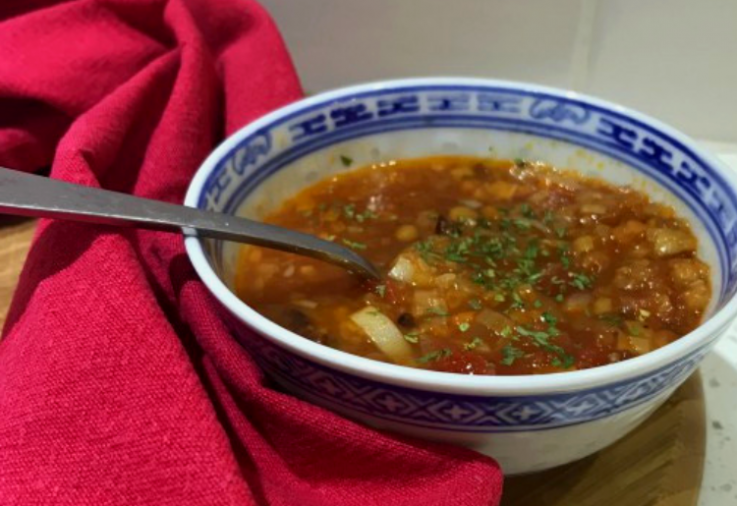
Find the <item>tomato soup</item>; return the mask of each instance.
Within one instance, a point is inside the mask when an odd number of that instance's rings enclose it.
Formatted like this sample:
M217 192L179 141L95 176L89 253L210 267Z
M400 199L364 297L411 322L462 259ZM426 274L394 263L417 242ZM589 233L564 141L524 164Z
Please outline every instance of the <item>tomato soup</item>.
M266 218L267 222L310 233L354 249L375 264L386 278L370 284L336 267L308 258L252 247L242 248L235 287L239 297L264 316L307 339L367 358L431 370L488 375L538 374L583 369L621 361L662 347L693 330L700 322L711 297L709 266L697 257L697 240L686 222L670 207L650 201L644 193L535 162L446 156L390 162L339 174L303 190Z

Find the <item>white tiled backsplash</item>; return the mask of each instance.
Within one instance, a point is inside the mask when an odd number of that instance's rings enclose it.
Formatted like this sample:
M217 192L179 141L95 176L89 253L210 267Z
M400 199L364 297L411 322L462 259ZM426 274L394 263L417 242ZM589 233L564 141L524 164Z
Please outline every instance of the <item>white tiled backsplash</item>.
M658 117L694 137L737 144L737 0L333 0L261 0L275 18L291 50L306 90L313 92L357 82L387 78L427 75L465 75L529 81L572 89L609 99Z

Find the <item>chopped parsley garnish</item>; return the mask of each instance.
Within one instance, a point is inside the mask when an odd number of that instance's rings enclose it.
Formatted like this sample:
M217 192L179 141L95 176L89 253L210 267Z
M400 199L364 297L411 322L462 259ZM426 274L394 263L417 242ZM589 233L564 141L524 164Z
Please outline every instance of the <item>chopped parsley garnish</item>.
M541 308L542 306L542 302L538 299L536 299L533 304L534 308Z
M503 337L510 337L512 333L512 328L509 326L507 326L503 328L500 333Z
M345 245L351 248L358 250L364 250L367 248L366 244L359 242L349 240L344 238L342 241Z
M567 368L571 366L575 359L565 352L563 348L550 342L550 338L559 334L559 332L552 323L547 331L543 331L531 330L521 326L517 326L516 330L521 336L530 337L535 345L546 351L556 355L551 362L553 366Z
M474 349L480 345L484 343L483 342L479 337L474 337L473 340L468 343L464 343L463 347L465 351L469 351Z
M379 218L377 214L369 210L366 210L362 213L356 214L355 218L359 223L363 223L365 220L370 219L374 219Z
M408 333L403 335L403 336L406 341L415 344L419 342L419 333L417 332L412 332Z
M591 287L593 283L592 279L588 276L584 274L580 273L569 273L573 279L570 281L570 285L580 290L584 290Z
M617 327L621 325L624 319L619 315L613 314L604 314L599 316L599 319L612 326Z
M437 316L445 317L449 315L449 313L445 310L441 308L437 307L431 307L427 308L426 313L430 315Z
M343 206L343 213L347 218L352 219L355 215L355 204L348 204Z
M563 302L564 298L565 297L561 294L557 294L555 297L555 301L560 303Z
M466 332L469 330L470 326L470 324L466 322L463 322L458 325L459 330L462 332Z
M520 309L524 307L524 302L518 292L514 291L513 290L512 295L513 302L510 307L516 309Z
M342 207L342 211L344 216L349 219L355 219L357 222L362 223L369 219L374 219L379 216L370 210L366 210L362 213L356 212L355 204L351 203L352 204L347 204Z
M507 299L506 298L503 293L496 293L494 296L494 301L499 302L503 302Z
M530 243L525 250L524 255L526 259L532 259L530 260L537 258L539 252L539 248L537 242L538 241L531 241Z
M559 227L555 229L555 231L556 235L561 239L565 237L567 232L565 227Z
M523 166L525 164L525 160L521 158L516 158L513 160L515 165L519 167Z
M448 348L441 348L443 349L436 350L416 359L416 362L422 364L427 363L432 361L436 361L449 356L452 355L452 351Z
M340 159L344 167L348 167L353 163L353 159L345 155L340 155Z
M520 207L521 212L524 217L533 219L537 217L536 216L530 205L526 203L523 203Z
M568 270L570 267L570 259L569 257L564 255L565 256L561 256L560 260L562 265L564 269Z
M508 344L502 348L502 355L501 364L507 366L511 366L518 358L522 358L525 354L523 351L513 346Z
M375 286L375 291L380 297L384 298L386 293L386 285L382 284Z
M543 224L548 225L553 222L554 216L552 212L553 211L547 210L544 215L543 220Z
M528 230L531 228L532 224L531 220L526 218L516 218L512 221L516 227L521 230Z
M557 318L551 314L552 313L545 311L542 315L542 319L552 327L553 327L558 324L557 323Z
M559 357L554 357L551 362L554 367L558 367L560 368L567 369L573 366L575 362L575 358L571 355L565 354Z

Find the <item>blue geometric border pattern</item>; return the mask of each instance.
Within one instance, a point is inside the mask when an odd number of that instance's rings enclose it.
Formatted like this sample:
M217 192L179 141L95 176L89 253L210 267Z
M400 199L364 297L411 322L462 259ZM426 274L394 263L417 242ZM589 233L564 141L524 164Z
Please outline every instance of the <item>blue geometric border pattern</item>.
M737 195L724 179L687 147L676 139L627 115L574 98L504 87L476 85L437 85L415 86L398 85L385 89L362 92L340 99L315 104L285 116L245 138L219 162L205 183L198 207L232 214L248 194L264 179L306 154L341 141L385 131L440 127L477 128L522 132L573 143L618 159L658 181L685 201L705 225L716 246L723 276L721 299L737 286Z
M244 340L247 347L254 345L259 348L253 355L268 374L291 387L339 408L350 416L351 411L362 413L372 417L420 427L459 432L509 432L551 429L591 421L616 414L639 405L677 385L692 373L710 347L706 345L675 363L646 375L618 383L571 393L560 393L538 396L484 397L431 392L386 384L329 369L301 358L250 334Z

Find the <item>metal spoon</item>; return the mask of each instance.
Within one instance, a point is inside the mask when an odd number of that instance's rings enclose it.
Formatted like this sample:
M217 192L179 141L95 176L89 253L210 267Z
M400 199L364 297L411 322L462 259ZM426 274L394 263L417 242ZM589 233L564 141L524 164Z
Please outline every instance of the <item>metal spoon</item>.
M128 195L116 192L76 185L0 167L0 213L76 221L118 226L129 226L182 233L186 236L206 237L233 241L276 249L323 260L370 279L379 279L380 275L375 266L349 248L303 233L272 225L237 217Z

